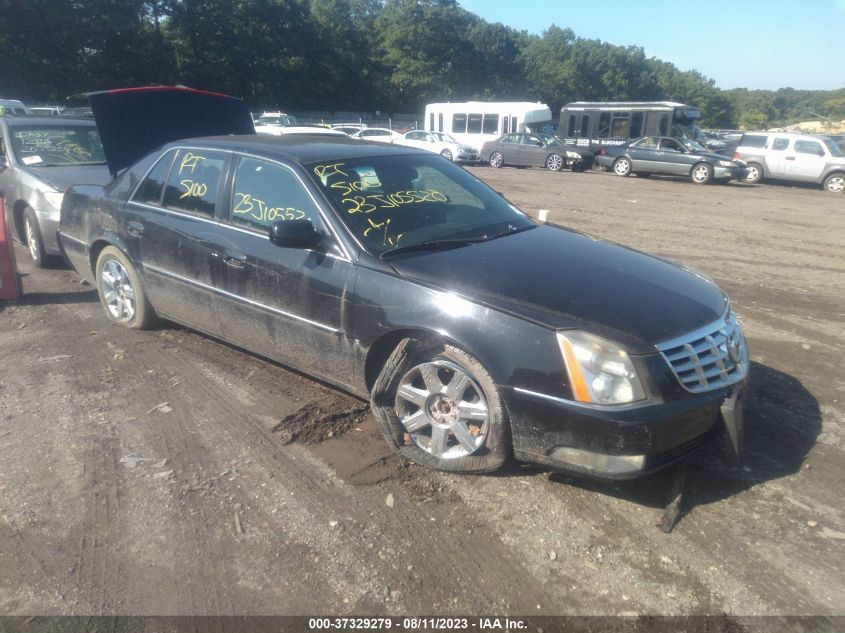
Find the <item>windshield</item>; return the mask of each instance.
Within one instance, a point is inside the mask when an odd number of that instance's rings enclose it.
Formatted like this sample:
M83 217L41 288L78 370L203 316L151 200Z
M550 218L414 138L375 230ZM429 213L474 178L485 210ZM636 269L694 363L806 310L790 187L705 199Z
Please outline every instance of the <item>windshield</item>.
M11 141L13 152L20 163L32 166L82 165L104 164L106 159L96 126L65 124L58 125L16 126L11 130L12 134Z
M830 139L824 139L823 141L826 146L830 152L832 156L839 157L845 156L840 146L836 143Z
M533 227L532 221L498 194L464 170L438 156L408 155L388 155L337 161L325 161L307 166L310 175L331 201L338 215L367 250L376 256L397 248L435 241L471 239L490 239L500 234Z

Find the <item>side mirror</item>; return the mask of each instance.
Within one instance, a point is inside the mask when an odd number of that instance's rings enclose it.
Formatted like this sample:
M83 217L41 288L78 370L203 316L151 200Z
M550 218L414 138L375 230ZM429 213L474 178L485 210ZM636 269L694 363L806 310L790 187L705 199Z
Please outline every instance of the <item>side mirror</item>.
M269 239L274 245L285 248L308 249L316 248L323 240L323 235L318 232L310 220L305 219L297 220L277 221L272 224L269 229Z

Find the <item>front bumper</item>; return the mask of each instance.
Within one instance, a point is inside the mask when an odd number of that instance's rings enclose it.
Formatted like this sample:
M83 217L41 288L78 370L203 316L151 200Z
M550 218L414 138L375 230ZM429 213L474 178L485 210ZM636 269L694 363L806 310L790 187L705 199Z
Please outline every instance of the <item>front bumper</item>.
M479 159L479 154L472 152L460 152L455 155L455 162L477 162Z
M748 169L739 167L734 168L730 167L726 167L716 166L714 169L714 179L727 179L744 180L748 174Z
M669 402L647 402L617 407L601 407L582 404L518 388L504 390L504 398L511 420L514 454L518 460L546 465L553 468L603 479L629 479L659 470L683 459L724 431L721 406L738 390L744 389L746 380L723 388Z

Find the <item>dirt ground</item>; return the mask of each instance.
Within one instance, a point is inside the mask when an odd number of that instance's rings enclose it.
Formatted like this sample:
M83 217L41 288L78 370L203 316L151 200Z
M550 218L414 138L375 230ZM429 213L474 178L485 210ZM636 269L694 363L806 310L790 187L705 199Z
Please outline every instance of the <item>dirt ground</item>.
M845 407L845 198L808 187L733 184L700 187L680 180L477 167L470 170L532 215L547 208L551 221L678 260L711 276L731 295L752 349L746 465L729 467L716 444L694 458L689 468L685 514L671 535L655 528L670 489L667 473L623 484L598 484L516 464L496 476L453 476L402 463L387 451L364 402L172 323L141 333L108 324L94 290L69 269L33 270L22 247L16 249L25 295L20 302L0 305L0 615L63 614L709 614L845 614L845 542L843 426Z

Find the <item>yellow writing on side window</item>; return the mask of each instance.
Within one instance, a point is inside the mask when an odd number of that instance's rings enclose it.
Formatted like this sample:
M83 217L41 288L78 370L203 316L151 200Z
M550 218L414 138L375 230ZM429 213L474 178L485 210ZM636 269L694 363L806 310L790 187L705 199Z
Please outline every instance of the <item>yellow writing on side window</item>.
M345 163L334 163L336 164L319 165L314 168L314 172L317 177L323 179L333 175L340 175L347 176L348 174L340 169Z
M178 197L181 199L192 197L203 197L207 192L208 188L206 184L195 182L189 179L180 181L180 185L186 190Z
M235 195L235 204L233 210L233 214L239 216L253 219L259 222L263 223L288 220L297 220L306 218L306 214L304 211L290 207L269 207L266 202L249 194L237 192Z
M179 175L181 175L184 169L188 168L192 174L200 161L205 160L205 157L199 155L195 155L187 151L182 158L180 165L179 171Z

